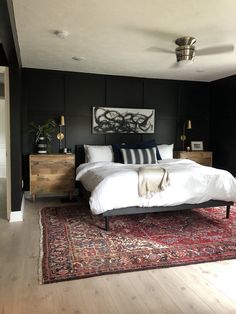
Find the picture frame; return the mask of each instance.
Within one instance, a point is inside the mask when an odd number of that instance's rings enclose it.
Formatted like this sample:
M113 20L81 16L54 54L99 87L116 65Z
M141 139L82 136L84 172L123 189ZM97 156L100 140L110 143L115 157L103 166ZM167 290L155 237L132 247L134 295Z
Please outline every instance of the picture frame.
M107 107L92 107L92 133L95 134L130 133L145 134L153 134L155 131L155 109L143 108L129 108Z
M203 141L191 141L191 150L194 151L203 151Z

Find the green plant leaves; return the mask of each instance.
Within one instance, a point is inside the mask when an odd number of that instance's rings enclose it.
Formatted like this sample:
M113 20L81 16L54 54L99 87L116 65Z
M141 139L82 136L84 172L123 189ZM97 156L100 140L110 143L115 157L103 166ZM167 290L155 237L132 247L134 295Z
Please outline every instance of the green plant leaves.
M44 137L45 138L47 142L51 142L52 138L52 133L54 132L55 128L57 125L55 121L53 120L49 120L44 124L40 125L33 122L30 123L30 131L31 133L35 133L35 143L37 143L38 142L40 137Z

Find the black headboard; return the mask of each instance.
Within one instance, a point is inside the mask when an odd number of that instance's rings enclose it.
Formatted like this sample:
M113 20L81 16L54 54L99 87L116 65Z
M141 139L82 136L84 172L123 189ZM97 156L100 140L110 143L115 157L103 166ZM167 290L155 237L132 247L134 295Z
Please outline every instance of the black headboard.
M85 157L84 146L82 145L75 145L75 158L76 166L77 168L80 164L85 162Z

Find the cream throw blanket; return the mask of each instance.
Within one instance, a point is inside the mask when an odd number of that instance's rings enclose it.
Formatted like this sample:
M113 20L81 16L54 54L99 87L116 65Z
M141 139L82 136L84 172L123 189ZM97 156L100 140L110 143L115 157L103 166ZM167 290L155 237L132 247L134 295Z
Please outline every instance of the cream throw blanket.
M158 166L156 167L140 167L138 171L139 180L138 184L139 196L143 197L150 198L157 192L162 191L167 187L171 184L170 183L169 174L167 170Z

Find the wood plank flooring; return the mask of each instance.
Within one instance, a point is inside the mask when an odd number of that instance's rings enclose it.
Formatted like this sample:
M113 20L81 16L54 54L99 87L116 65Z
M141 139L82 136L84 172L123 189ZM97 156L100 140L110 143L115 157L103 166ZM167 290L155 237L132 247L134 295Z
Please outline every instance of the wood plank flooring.
M236 260L207 263L184 266L103 276L44 285L40 285L38 281L38 264L40 231L38 221L40 207L62 204L55 197L45 199L38 199L35 204L27 200L23 222L9 223L5 220L0 219L0 314L86 314L142 314L151 313L160 314L165 313L176 314L183 313L192 314L198 313L204 314L208 313L231 314L236 313Z

